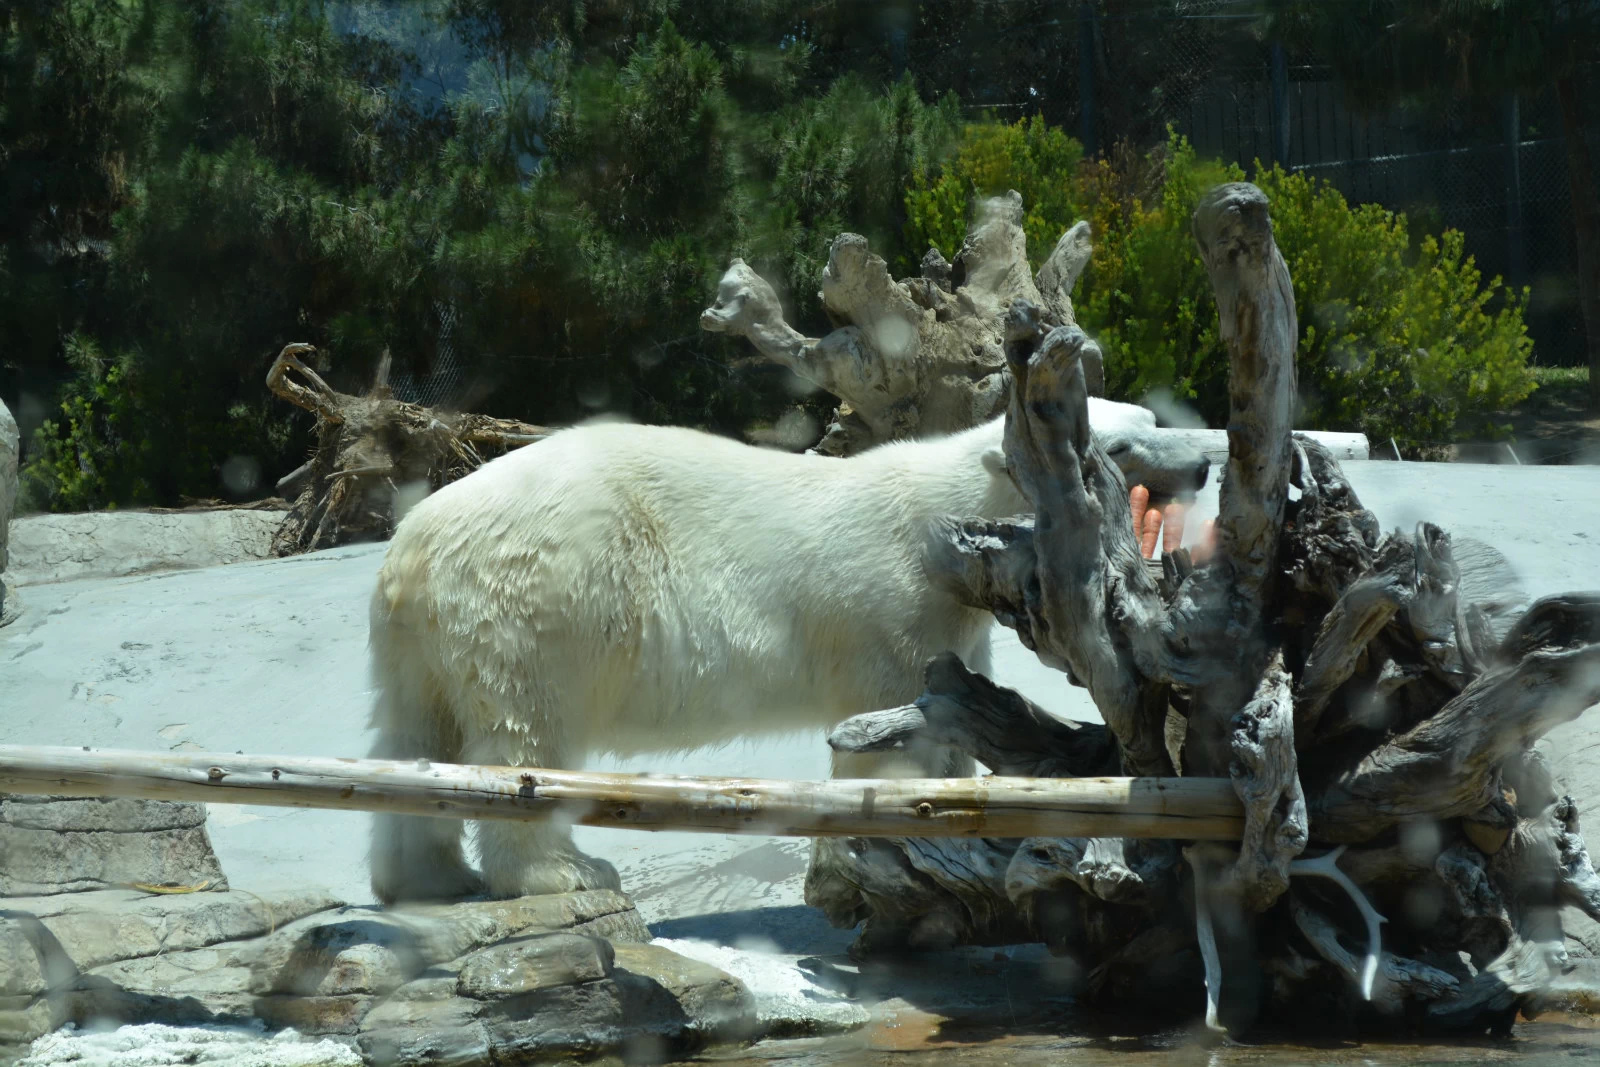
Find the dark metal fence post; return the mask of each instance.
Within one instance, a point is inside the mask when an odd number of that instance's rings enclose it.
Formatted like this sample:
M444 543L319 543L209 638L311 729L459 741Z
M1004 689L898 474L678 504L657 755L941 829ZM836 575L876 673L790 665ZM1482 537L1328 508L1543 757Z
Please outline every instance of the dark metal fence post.
M1287 171L1289 165L1290 122L1288 105L1287 72L1286 53L1281 43L1274 41L1270 49L1273 149L1275 161Z
M1080 135L1085 154L1092 156L1095 151L1094 64L1095 11L1093 3L1088 0L1081 0L1079 7L1079 62Z
M1504 138L1506 153L1506 212L1508 265L1507 270L1507 282L1513 287L1521 287L1525 278L1525 261L1520 158L1520 110L1518 96L1511 92L1507 97L1504 110Z

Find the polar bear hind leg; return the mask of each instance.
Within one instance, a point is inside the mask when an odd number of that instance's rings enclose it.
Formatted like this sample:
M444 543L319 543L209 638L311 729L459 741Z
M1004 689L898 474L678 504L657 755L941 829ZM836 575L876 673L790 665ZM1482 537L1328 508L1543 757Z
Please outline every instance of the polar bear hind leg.
M415 613L393 611L388 596L397 586L382 581L373 605L371 639L376 695L372 723L378 733L373 758L510 766L568 767L569 746L563 743L559 714L533 714L533 699L526 688L493 684L485 679L514 677L519 673L500 657L495 642L473 640L454 646L455 660L440 660L437 633L418 633ZM482 876L464 859L460 819L380 814L374 818L370 866L373 895L384 904L409 900L455 900L487 893L502 898L585 889L618 889L621 883L613 866L576 850L568 827L549 820L479 821L476 836Z
M370 873L373 896L386 905L408 900L453 900L480 895L484 882L463 858L461 821L453 818L375 814L373 818ZM450 719L437 711L438 693L412 661L398 656L383 668L389 672L380 683L373 719L379 735L370 756L374 759L459 761L461 740Z

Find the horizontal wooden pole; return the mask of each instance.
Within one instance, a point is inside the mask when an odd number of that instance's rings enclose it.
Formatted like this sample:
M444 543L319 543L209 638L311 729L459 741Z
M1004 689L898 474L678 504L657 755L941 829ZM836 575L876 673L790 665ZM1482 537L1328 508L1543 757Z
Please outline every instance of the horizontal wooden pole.
M1163 436L1176 437L1202 453L1221 469L1228 457L1228 442L1226 429L1196 429L1164 428L1159 431ZM1330 451L1337 461L1368 460L1372 457L1368 438L1360 433L1325 431L1294 431L1304 434Z
M0 745L0 792L39 795L115 797L319 808L470 819L526 819L546 817L587 826L787 836L1050 837L1127 837L1238 841L1243 832L1243 807L1226 779L1172 778L1087 778L874 779L805 781L587 772L378 760L131 751Z

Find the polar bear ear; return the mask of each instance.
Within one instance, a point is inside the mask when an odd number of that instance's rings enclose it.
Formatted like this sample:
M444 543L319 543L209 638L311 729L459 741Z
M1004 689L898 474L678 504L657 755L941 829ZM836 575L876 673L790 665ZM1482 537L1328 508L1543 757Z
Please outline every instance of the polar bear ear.
M993 476L998 478L1006 476L1008 472L1007 460L1003 448L989 448L982 453L982 463L985 469Z

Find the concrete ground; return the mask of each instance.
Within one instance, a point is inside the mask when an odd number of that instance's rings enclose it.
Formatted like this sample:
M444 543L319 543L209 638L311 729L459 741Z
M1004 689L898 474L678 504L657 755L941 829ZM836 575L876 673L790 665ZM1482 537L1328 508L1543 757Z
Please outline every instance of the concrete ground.
M344 756L367 753L366 602L384 547L380 545L192 570L22 586L20 621L0 629L0 732L8 743ZM1362 499L1388 527L1408 527L1423 517L1498 547L1521 573L1531 596L1600 586L1600 469L1580 467L1531 467L1351 462L1345 468ZM659 936L759 945L788 954L836 952L849 940L800 903L808 843L794 840L579 829L580 846L616 861L628 890ZM357 903L366 902L366 815L212 804L209 824L217 851L233 885L256 890L315 883ZM829 754L819 734L756 741L687 755L595 763L607 769L784 777L826 777ZM1088 699L997 627L996 678L1062 716L1096 718ZM1586 813L1600 803L1600 710L1558 732L1552 747ZM1195 522L1216 511L1214 486L1200 499Z

